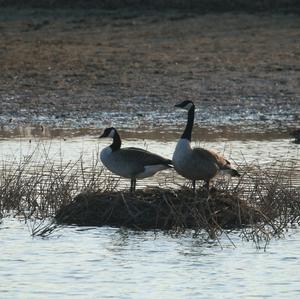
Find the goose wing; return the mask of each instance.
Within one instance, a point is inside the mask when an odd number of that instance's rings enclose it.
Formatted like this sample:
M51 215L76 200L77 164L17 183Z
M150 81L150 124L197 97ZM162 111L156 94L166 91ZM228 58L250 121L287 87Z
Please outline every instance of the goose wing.
M129 161L134 161L139 164L144 166L151 165L156 165L160 164L165 165L171 165L172 161L161 156L157 154L152 153L143 149L133 147L129 147L127 148L123 148L119 150L120 154L124 156Z
M199 163L201 163L207 170L211 171L211 172L220 170L231 175L231 176L240 177L240 175L238 171L231 166L230 162L226 159L220 154L211 150L208 150L200 148L195 148L193 151Z
M217 165L221 170L231 168L230 162L223 157L224 156L214 151L201 148L194 148L193 151L193 155L194 155L196 159L206 161L209 163L213 163Z

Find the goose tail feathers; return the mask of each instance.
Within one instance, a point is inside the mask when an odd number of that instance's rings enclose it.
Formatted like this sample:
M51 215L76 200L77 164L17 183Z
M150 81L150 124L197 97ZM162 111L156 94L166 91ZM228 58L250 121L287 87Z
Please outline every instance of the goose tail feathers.
M221 172L221 174L225 175L229 175L233 177L239 177L241 176L239 172L236 170L232 168L225 168L227 169L223 169L219 172Z
M237 170L233 169L231 169L230 172L231 176L236 177L240 177L241 176L239 172Z

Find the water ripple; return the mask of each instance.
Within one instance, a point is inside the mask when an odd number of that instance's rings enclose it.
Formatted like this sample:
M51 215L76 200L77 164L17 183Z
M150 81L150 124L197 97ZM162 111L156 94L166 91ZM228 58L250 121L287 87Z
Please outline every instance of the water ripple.
M223 249L212 244L200 244L189 235L176 238L159 233L136 233L128 230L105 228L82 229L72 226L64 228L47 239L31 238L25 225L16 220L5 217L0 227L9 227L9 230L0 230L1 246L2 253L0 259L1 263L0 274L1 279L0 298L14 298L18 297L31 298L55 298L59 297L68 298L222 298L295 298L300 295L298 255L300 248L300 231L286 239L273 241L266 252L259 251L252 245L236 238L237 248L232 246L222 239ZM54 236L59 233L60 237Z

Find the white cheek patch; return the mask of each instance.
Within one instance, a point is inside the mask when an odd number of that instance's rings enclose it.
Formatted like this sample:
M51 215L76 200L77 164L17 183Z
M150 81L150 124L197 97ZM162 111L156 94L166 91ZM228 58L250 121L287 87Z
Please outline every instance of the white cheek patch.
M108 137L109 137L113 138L115 134L115 130L113 129L112 129L109 134Z

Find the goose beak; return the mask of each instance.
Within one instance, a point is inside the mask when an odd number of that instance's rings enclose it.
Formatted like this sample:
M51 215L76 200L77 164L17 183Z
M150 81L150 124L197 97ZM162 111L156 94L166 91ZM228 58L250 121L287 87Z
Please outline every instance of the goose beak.
M99 136L99 138L103 138L107 136L104 135L104 132L103 134Z
M174 107L180 108L179 104L175 104Z

